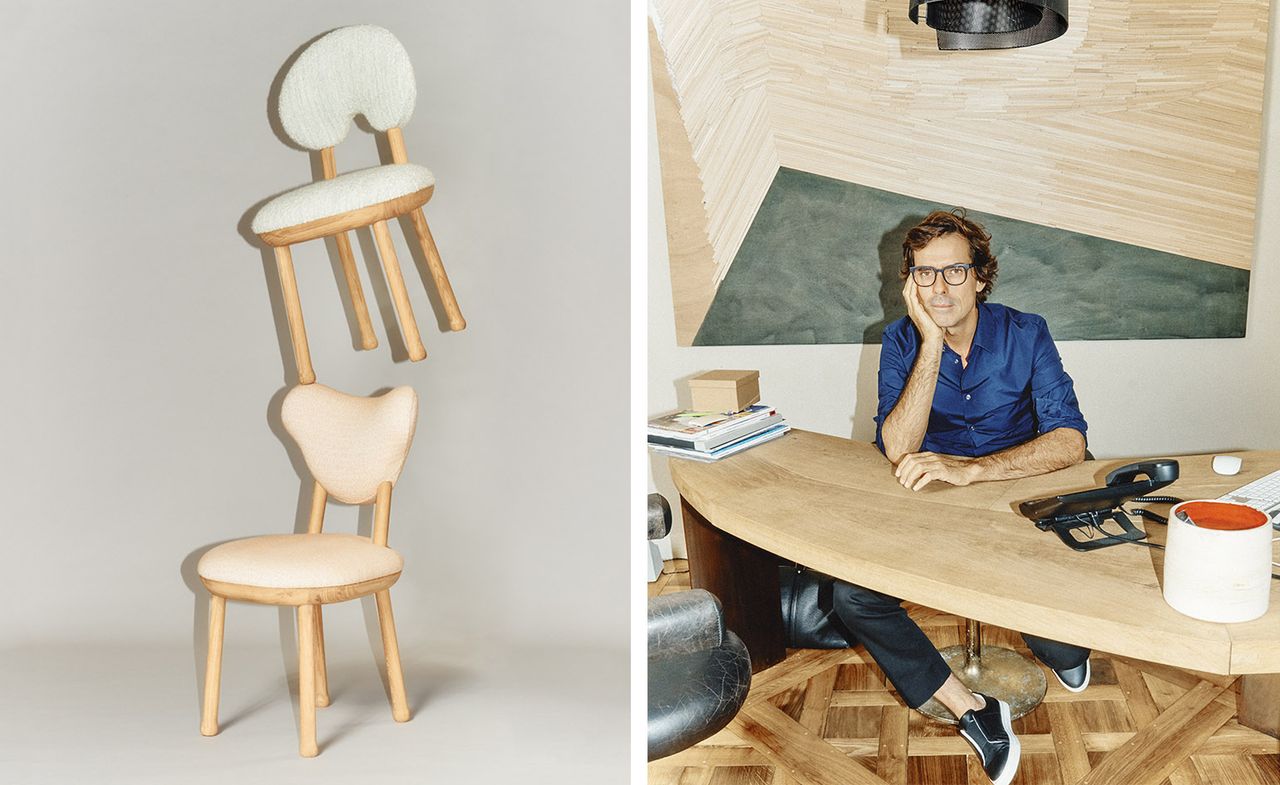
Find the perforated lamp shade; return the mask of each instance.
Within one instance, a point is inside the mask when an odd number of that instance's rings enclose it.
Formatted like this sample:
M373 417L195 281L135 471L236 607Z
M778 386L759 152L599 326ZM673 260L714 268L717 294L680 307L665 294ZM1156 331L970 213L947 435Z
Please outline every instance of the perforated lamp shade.
M937 31L938 48L944 50L997 49L1022 47L1050 41L1064 34L1068 27L1068 0L909 0L909 19L918 24L918 6L926 5L926 24Z

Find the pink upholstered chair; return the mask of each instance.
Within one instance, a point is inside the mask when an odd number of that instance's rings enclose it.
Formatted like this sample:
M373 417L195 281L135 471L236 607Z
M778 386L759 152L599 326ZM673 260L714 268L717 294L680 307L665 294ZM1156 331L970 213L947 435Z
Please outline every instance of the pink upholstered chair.
M324 179L283 193L263 205L252 219L251 230L274 249L300 382L307 385L315 380L293 266L291 245L334 235L360 332L363 350L378 346L346 232L371 225L410 360L417 361L426 357L387 223L391 218L409 216L452 331L466 328L422 208L434 193L435 177L426 167L409 163L401 129L413 113L416 96L415 78L408 56L400 42L384 28L366 25L337 29L313 41L291 65L281 84L278 112L285 133L300 146L320 152ZM356 114L363 115L372 127L386 134L393 163L337 174L333 148L344 139Z
M375 594L385 657L393 719L402 723L409 717L389 590L402 573L403 557L387 546L392 488L399 477L416 427L417 397L412 387L399 387L377 398L350 396L322 385L295 386L285 397L281 414L286 429L298 444L315 481L307 533L266 535L228 542L211 549L198 561L197 572L211 594L208 653L201 731L205 736L217 735L222 645L226 600L296 607L299 651L300 753L308 757L316 755L316 707L329 704L321 606ZM372 538L321 531L328 497L350 504L374 503Z

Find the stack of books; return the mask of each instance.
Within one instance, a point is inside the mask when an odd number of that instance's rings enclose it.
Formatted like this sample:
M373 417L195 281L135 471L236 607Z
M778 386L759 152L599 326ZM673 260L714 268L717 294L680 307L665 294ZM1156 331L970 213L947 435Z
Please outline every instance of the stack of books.
M789 425L771 406L756 404L738 412L728 414L687 411L676 412L651 420L648 427L648 445L656 452L706 462L711 462L779 437L791 429Z

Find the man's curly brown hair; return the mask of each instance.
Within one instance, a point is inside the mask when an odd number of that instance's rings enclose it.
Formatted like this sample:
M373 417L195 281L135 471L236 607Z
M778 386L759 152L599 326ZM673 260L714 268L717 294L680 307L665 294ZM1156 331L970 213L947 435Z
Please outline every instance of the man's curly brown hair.
M909 274L909 268L914 265L914 254L936 238L949 234L958 233L968 240L973 266L972 271L978 280L987 285L975 295L978 303L985 302L994 288L998 272L998 262L989 245L991 237L982 226L968 219L965 208L957 208L951 211L934 211L925 217L922 222L907 231L903 243L903 259L900 271L900 278L905 281Z

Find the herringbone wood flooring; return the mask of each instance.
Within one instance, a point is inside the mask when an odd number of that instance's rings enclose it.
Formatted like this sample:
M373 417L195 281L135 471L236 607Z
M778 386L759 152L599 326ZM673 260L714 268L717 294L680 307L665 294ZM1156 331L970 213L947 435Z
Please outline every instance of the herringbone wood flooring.
M849 650L792 650L785 661L754 676L748 702L729 727L697 746L648 765L650 785L989 785L974 753L953 727L936 723L908 709L861 647ZM1280 740L1239 725L1235 720L1237 693L1234 678L1196 673L1094 652L1092 685L1080 695L1065 691L1050 674L1047 698L1036 710L1013 723L1024 750L1015 785L1280 785ZM962 643L964 619L910 604L909 612L938 647ZM689 589L687 562L668 561L663 576L649 587L650 596ZM1026 652L1017 633L984 624L984 641Z

